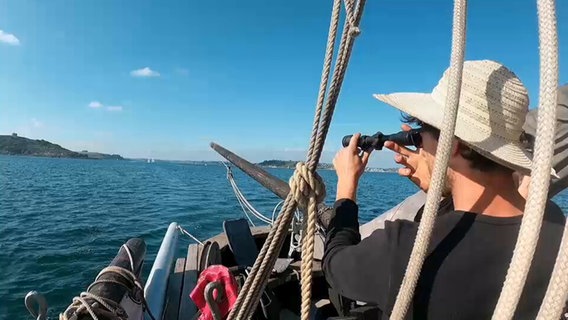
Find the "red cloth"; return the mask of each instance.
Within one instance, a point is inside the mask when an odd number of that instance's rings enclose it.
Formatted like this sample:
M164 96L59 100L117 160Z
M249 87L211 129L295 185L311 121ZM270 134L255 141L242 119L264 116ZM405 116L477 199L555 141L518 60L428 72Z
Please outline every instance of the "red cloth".
M236 301L238 294L238 286L235 279L227 267L220 265L213 265L201 272L195 289L190 293L190 297L194 302L201 312L199 320L214 320L210 309L205 300L205 289L208 284L216 281L221 283L225 291L225 298L219 303L217 303L223 317L226 317ZM218 293L215 289L213 296L216 301L218 300Z

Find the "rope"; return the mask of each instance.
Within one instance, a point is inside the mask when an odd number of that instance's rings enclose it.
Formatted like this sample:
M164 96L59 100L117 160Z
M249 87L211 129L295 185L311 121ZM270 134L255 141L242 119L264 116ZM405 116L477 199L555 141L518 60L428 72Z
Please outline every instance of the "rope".
M31 291L27 293L24 299L26 308L32 316L37 320L47 320L47 301L43 295L36 291ZM37 310L34 309L34 304L37 305Z
M236 184L235 180L231 180L230 182L234 192L245 214L253 226L255 226L254 224L248 215L246 211L247 210L254 216L258 219L267 224L272 225L272 220L262 214L257 210L254 207L246 198L242 193Z
M391 319L403 319L412 300L414 292L428 248L443 188L445 184L447 169L455 127L459 101L465 50L466 28L467 0L455 0L454 5L452 44L449 77L449 85L440 136L436 153L436 159L431 180L431 186L428 192L423 215L420 223L407 269L392 312Z
M271 224L274 224L277 210L278 210L278 207L284 203L284 200L283 200L279 202L278 202L274 208L273 211L272 215Z
M351 55L354 39L360 32L358 25L362 16L365 0L359 0L356 10L355 17L355 25L350 25L347 20L344 26L341 42L340 43L338 56L329 91L326 107L322 116L321 123L314 121L314 131L320 128L320 130L315 138L315 145L313 141L314 135L312 137L308 160L308 166L311 171L315 170L320 157L332 117L342 84L349 59ZM321 111L319 104L315 115L319 119Z
M254 207L246 198L237 185L230 167L223 163L227 169L227 177L240 205L245 215L249 221L252 226L256 226L247 212L247 211L258 219L267 224L272 225L274 221L265 216L257 210Z
M193 240L197 242L198 244L203 245L204 245L203 242L202 242L190 233L185 229L179 225L177 225L177 229L182 233L188 236Z
M334 47L336 42L339 20L341 4L341 0L334 0L333 5L329 30L323 68L318 96L316 104L316 108L310 141L310 146L314 145L317 138L318 130L321 116L321 112L323 108L330 74L334 51ZM314 149L310 148L308 152L308 158L314 157L313 153Z
M568 273L568 223L565 227L562 241L553 272L549 284L548 288L539 312L536 319L540 320L549 319L559 319L568 298L568 277L566 276Z
M109 299L98 296L89 292L93 286L103 283L111 283L119 285L131 292L131 296L137 303L142 302L151 319L156 320L150 311L143 295L143 289L142 285L135 274L131 271L121 267L114 266L110 266L103 269L97 276L94 282L87 288L87 292L81 292L80 297L74 297L72 303L64 312L59 315L59 320L70 320L79 318L80 315L89 314L93 320L98 320L99 315L105 319L128 319L128 315L120 304ZM119 281L111 279L100 279L100 277L107 273L115 273L121 276L124 281ZM126 245L123 245L129 257L132 270L134 264L130 250Z
M492 319L509 319L513 317L529 271L538 240L548 194L554 144L553 145L556 123L557 94L558 76L558 43L554 0L537 0L538 12L540 52L540 83L538 121L535 143L533 165L528 197L516 245L511 263ZM545 303L541 308L538 316L548 319L558 319L562 308L566 301L566 272L565 256L559 255L554 271L557 283L552 278L548 288Z
M240 196L240 190L236 189L231 180L230 183L236 196L240 206L241 206L242 209L244 214L249 221L252 226L254 227L256 226L246 211L244 202Z
M360 31L358 27L365 1L358 0L355 11L348 5L353 4L354 0L346 1L346 8L354 19L346 19L333 76L324 110L323 109L339 21L341 0L334 0L328 39L314 121L307 161L307 165L300 162L290 183L291 190L286 199L281 211L269 233L258 257L227 319L249 319L255 310L275 262L281 249L291 221L299 202L308 204L308 213L306 221L306 232L303 237L303 246L307 250L302 252L302 319L308 319L310 311L309 307L311 281L304 280L311 277L311 266L313 262L313 247L317 209L315 205L325 197L324 187L318 187L320 178L315 172L323 147L329 126L352 49L354 38Z
M301 289L302 297L301 314L303 320L309 319L311 304L311 289L313 264L314 248L317 214L317 204L323 201L325 197L325 185L319 176L308 169L304 163L297 163L295 174L292 178L291 183L291 190L297 203L305 204L302 206L308 208L307 213L307 220L304 221L304 228L302 240L301 258L302 262L301 267ZM306 199L308 199L307 207L305 205Z

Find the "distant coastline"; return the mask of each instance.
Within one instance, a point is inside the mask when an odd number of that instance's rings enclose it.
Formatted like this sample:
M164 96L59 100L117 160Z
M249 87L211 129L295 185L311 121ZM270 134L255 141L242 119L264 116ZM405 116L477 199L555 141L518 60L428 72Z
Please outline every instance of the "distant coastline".
M51 142L41 139L31 139L14 134L10 135L0 135L0 155L17 155L41 157L62 158L88 159L103 160L128 160L135 161L154 162L154 159L138 158L124 158L117 154L106 154L84 150L79 152L69 150ZM255 164L261 167L267 168L294 169L298 161L288 160L273 160L265 160ZM156 159L155 162L166 162L193 165L210 166L217 166L222 165L220 161L171 160L162 160ZM397 172L398 168L375 168L369 167L364 170L370 172ZM318 163L318 170L334 170L333 165L329 163Z
M265 160L254 165L266 168L287 169L294 169L297 162L300 161L286 160ZM185 160L156 160L156 162L165 162L183 164L187 165L210 166L222 166L222 161L207 161ZM398 172L398 168L380 168L368 167L364 170L367 172L374 172L389 173ZM319 170L334 170L333 165L328 163L321 163L317 166ZM230 166L234 166L229 162L225 160L223 162ZM130 159L132 160L143 161L147 161L144 159Z
M256 164L263 167L274 168L279 168L294 169L296 164L299 161L285 160L266 160ZM364 170L367 172L397 172L398 168L372 168L368 167ZM334 170L333 164L327 163L318 163L318 170Z
M123 157L117 154L107 154L95 152L90 152L86 150L78 152L66 149L58 145L42 139L31 139L19 136L15 133L11 135L0 135L0 154L5 155L19 155L40 157L63 158L88 159L103 160L124 160Z

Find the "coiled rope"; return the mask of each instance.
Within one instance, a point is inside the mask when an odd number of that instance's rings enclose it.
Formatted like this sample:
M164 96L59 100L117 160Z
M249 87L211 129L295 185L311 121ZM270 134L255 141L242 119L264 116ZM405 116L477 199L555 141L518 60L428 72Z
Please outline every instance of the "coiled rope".
M298 163L295 172L290 181L290 192L285 201L281 211L269 233L258 257L227 319L249 319L255 310L275 262L284 242L293 214L300 203L307 203L307 215L304 219L304 228L302 248L301 284L302 296L301 319L306 320L310 318L311 284L315 230L317 210L317 203L323 201L325 194L325 188L321 179L315 172L323 147L351 53L355 37L360 33L358 26L361 18L365 0L345 0L345 6L347 14L336 62L326 101L326 94L337 35L341 5L341 0L334 0L322 75L307 159L307 164Z
M59 320L67 320L78 319L79 315L86 314L90 315L93 320L98 320L100 316L105 319L128 319L128 315L120 304L109 299L104 298L89 292L93 286L103 283L113 283L122 286L127 289L130 293L131 298L137 303L143 303L146 310L152 320L156 320L149 309L143 294L143 287L135 274L131 271L134 270L134 262L129 248L125 245L122 245L129 256L131 270L120 267L114 266L110 266L103 269L98 275L93 283L88 287L86 292L81 292L80 297L74 297L72 303L64 312L59 315ZM119 281L111 279L100 279L100 277L107 273L114 273L120 275L124 281Z
M436 154L436 159L432 175L430 187L427 196L423 215L420 223L407 269L391 315L391 319L403 319L410 305L427 251L434 225L436 214L438 209L445 180L455 128L460 92L465 51L467 4L467 0L455 0L454 5L451 58L449 76L449 85L444 112L444 116Z
M540 82L538 119L530 186L524 213L512 260L492 319L509 319L513 318L519 299L522 293L531 264L538 240L547 199L550 180L556 121L558 74L558 45L555 6L555 0L537 0L540 52ZM548 290L539 314L540 319L559 319L562 308L566 302L567 277L566 272L566 233L563 237L563 252L564 256L559 254Z

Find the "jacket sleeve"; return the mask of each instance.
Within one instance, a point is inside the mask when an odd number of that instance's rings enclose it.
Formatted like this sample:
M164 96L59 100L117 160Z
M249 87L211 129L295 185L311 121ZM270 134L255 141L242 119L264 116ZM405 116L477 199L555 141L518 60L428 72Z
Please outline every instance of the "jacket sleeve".
M392 246L389 239L393 235L392 228L396 223L388 222L384 229L378 229L362 241L359 231L358 216L358 207L353 201L346 199L341 199L334 204L335 215L330 222L326 239L323 261L323 270L328 284L341 295L354 300L376 304L380 308L384 310L387 300L390 270L392 259Z

